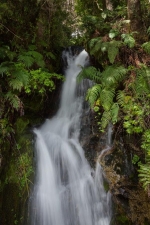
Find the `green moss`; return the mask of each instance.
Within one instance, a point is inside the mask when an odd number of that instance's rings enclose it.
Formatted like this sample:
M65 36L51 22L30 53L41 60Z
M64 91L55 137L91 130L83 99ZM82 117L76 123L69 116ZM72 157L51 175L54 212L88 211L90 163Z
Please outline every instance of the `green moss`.
M127 225L128 224L129 225L130 223L129 219L124 215L119 215L116 217L116 221L115 221L117 225Z
M103 184L104 188L107 193L109 190L109 183L105 180L104 179Z
M28 119L24 117L19 117L21 118L18 118L15 124L15 128L17 128L15 130L17 134L22 134L24 132L27 127L29 123L29 120Z

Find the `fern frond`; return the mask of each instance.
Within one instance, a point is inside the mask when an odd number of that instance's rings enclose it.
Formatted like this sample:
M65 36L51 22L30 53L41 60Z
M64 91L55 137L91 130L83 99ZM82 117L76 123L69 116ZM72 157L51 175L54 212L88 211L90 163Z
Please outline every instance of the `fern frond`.
M16 63L15 67L16 67L14 71L12 71L12 74L11 72L13 78L21 82L22 82L22 83L24 86L28 84L29 80L29 75L28 71L23 68L22 65L18 64L18 66Z
M24 54L25 55L19 55L18 57L18 61L20 61L24 63L27 68L28 66L28 68L32 66L35 61L35 60L32 56Z
M150 42L145 42L147 43L142 44L142 47L146 53L150 54Z
M26 52L22 52L18 57L18 61L20 61L24 63L26 67L30 68L28 67L31 67L35 62L38 66L43 67L44 67L45 63L44 62L43 57L39 52L35 51L28 51Z
M10 88L11 86L13 90L16 90L21 91L22 87L23 87L23 83L20 81L16 79L13 79L9 81Z
M104 129L105 129L111 120L111 112L109 111L104 111L104 112L101 119L101 128Z
M138 176L140 177L140 181L143 183L143 187L146 191L148 187L148 186L150 183L150 165L148 164L140 164L140 169L138 170L139 174Z
M124 92L125 91L118 91L117 98L116 96L118 104L122 107L124 107L125 102L125 98L126 96Z
M123 42L114 40L110 42L109 41L108 52L108 56L110 63L112 63L113 64L115 59L118 54L119 50L119 47L123 44L121 43Z
M113 124L115 124L118 120L119 107L118 103L114 103L111 108L111 119Z
M14 63L7 61L9 62L6 61L0 64L0 74L7 73L13 66L14 68Z
M9 100L9 102L14 109L19 110L20 106L20 100L17 95L16 95L11 92L7 92L6 96L5 94L5 98L8 102Z
M113 65L111 66L106 67L106 68L102 73L102 83L104 86L111 87L111 86L113 87L117 87L118 83L122 81L124 79L127 72L127 68L126 70L123 66L118 66L118 67Z
M101 41L101 37L96 37L98 38L94 38L89 41L89 48L92 49L98 41Z
M133 48L135 45L135 40L132 36L132 34L122 34L121 36L124 41L124 42L129 48Z
M111 89L109 90L105 88L101 91L100 96L100 98L102 105L105 111L106 109L106 111L110 110L111 107L113 103L113 100L115 93L114 89Z
M150 79L149 75L150 73L150 69L148 68L141 68L136 71L137 73L137 75L135 83L135 88L136 94L140 96L140 95L149 94L150 92Z
M37 65L41 67L44 67L45 64L43 58L42 54L38 53L40 52L34 51L28 51L26 54L33 57Z
M88 89L86 96L86 99L89 103L92 108L95 104L95 103L100 96L101 89L101 85L99 84L97 84L92 87L93 88Z
M87 78L96 82L96 83L100 83L101 79L101 75L100 71L99 71L94 67L90 66L92 67L83 68L82 70L77 77L77 81L80 82L82 79Z
M91 55L95 55L99 52L101 51L101 47L103 42L102 42L101 38L97 38L97 40L95 39L96 40L92 42L92 47L90 49L90 53Z

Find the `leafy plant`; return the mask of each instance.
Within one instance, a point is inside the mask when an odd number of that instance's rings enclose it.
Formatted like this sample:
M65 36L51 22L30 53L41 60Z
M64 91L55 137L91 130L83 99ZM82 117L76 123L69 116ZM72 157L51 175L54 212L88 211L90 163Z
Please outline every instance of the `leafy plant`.
M141 146L145 152L145 164L140 163L139 166L140 167L138 171L139 172L139 176L140 180L143 184L144 189L147 190L149 189L150 183L150 131L149 129L145 131L142 137L143 139L142 145Z

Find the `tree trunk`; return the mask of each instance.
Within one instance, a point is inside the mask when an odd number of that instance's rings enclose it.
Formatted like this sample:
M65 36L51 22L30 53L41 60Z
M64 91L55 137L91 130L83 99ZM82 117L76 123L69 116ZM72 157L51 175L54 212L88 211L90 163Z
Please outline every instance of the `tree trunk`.
M144 28L142 20L142 16L141 7L140 0L127 0L127 12L128 18L130 21L130 30L131 32L136 31L138 32L138 36L139 35L143 34Z

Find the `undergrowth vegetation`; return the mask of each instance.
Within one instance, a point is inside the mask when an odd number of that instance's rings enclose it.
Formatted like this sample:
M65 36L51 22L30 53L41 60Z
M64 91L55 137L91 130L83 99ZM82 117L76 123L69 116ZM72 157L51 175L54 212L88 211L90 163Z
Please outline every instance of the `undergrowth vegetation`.
M81 36L81 41L90 55L92 60L95 60L94 66L91 66L82 70L78 76L78 80L86 78L93 80L94 84L87 92L86 99L90 104L91 108L97 113L98 122L100 131L104 131L110 122L115 125L116 133L124 131L129 135L137 135L137 137L141 139L141 151L144 151L145 156L144 160L139 154L138 159L139 170L138 168L140 181L143 183L143 187L150 193L150 160L149 156L150 146L149 147L150 136L149 138L150 130L150 67L149 69L150 54L149 26L148 21L150 10L147 5L147 1L138 2L132 8L132 1L128 3L128 9L123 1L118 4L112 1L110 5L104 4L100 1L96 1L93 5L93 10L91 11L79 0L81 9L77 7L77 11L81 16L81 27L82 31L85 35L83 39ZM135 20L133 14L136 14L136 10L140 10L145 13L141 19L137 15ZM90 4L89 0L86 4ZM140 25L144 23L144 27Z

